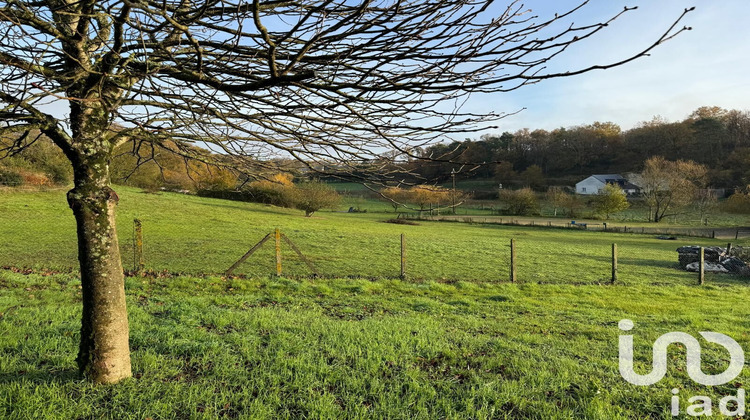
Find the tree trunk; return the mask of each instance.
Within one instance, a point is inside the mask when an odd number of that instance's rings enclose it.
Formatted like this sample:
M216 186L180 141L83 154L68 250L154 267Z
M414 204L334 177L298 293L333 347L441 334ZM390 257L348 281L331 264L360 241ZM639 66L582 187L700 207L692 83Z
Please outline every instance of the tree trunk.
M109 186L107 164L103 162L103 173L96 175L87 170L85 176L79 176L81 167L77 168L76 187L68 192L68 201L77 221L78 249L81 275L83 304L81 338L77 362L81 373L88 379L96 383L114 383L131 376L131 367L128 341L129 331L124 286L124 278L115 223L115 209L119 198Z

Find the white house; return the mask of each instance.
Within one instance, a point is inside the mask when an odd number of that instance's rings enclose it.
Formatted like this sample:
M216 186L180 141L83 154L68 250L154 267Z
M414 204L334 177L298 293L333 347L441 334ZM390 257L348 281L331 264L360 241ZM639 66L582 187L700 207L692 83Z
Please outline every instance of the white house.
M576 193L584 195L591 195L596 194L607 184L614 184L622 188L627 195L632 195L638 193L640 189L639 187L627 181L625 178L618 174L602 174L598 175L592 175L576 184Z

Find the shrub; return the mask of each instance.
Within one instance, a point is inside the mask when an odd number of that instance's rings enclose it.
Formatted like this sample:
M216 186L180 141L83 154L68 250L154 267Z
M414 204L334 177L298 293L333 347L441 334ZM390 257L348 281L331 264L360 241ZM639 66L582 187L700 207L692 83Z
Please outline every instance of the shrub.
M0 168L0 185L5 186L9 186L13 187L23 185L24 178L21 174L15 171L5 168Z
M539 206L536 194L531 188L524 188L519 190L502 190L500 193L500 199L506 206L506 213L513 215L533 215L539 213Z
M336 192L334 188L320 181L310 181L301 184L292 190L292 194L294 201L294 205L296 208L304 211L306 217L310 217L315 212L323 208L331 208L337 205L340 201L340 195Z
M45 174L29 171L20 171L19 173L23 179L23 185L35 186L39 187L51 185L51 181Z
M723 206L726 211L731 213L744 214L750 214L750 186L749 186L743 190L745 191L737 191L727 199Z
M629 206L625 192L618 185L606 184L594 198L594 207L597 214L605 215L608 220L611 214L620 212L626 210Z
M390 202L396 211L400 205L407 203L417 206L420 211L424 211L433 206L437 207L450 205L454 199L457 205L465 200L465 196L461 193L457 192L438 186L419 185L406 189L395 187L390 187L380 191L384 196L398 203Z
M252 198L251 201L283 207L294 207L296 197L294 195L295 186L292 182L292 175L281 173L273 176L267 180L261 180L250 183L245 189Z

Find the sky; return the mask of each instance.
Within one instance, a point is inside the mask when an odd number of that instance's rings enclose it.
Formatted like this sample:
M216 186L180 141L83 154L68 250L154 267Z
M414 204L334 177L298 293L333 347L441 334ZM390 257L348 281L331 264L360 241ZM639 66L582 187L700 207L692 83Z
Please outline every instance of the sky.
M474 95L464 104L464 111L480 113L510 113L522 111L501 120L484 133L513 132L523 128L552 130L556 128L610 121L620 125L622 129L629 129L658 115L669 121L680 121L700 106L718 106L728 109L750 110L750 0L591 0L570 21L580 24L606 21L627 6L638 6L637 10L627 13L592 38L576 45L549 65L551 70L576 70L590 65L616 62L649 46L678 18L684 9L695 6L679 25L693 28L657 47L649 56L616 68L596 71L572 77L548 80L507 93ZM582 0L524 0L519 2L543 18L569 10L580 4ZM67 113L67 105L52 103L47 111L57 115ZM498 0L495 7L498 15L510 1ZM468 137L478 137L480 133L450 136L458 140Z
M592 72L578 76L544 81L509 93L474 95L467 104L467 110L478 111L512 112L524 108L519 114L502 119L491 132L515 131L524 128L552 129L587 124L597 121L613 121L626 130L658 115L669 121L680 121L700 106L718 106L728 109L750 110L750 0L649 0L643 1L594 0L572 19L576 24L606 20L627 6L638 6L637 10L627 13L601 33L570 50L552 66L571 69L617 61L652 44L686 8L696 6L679 25L694 28L655 48L651 55L617 68ZM581 2L572 0L524 1L537 14L544 16L567 10Z

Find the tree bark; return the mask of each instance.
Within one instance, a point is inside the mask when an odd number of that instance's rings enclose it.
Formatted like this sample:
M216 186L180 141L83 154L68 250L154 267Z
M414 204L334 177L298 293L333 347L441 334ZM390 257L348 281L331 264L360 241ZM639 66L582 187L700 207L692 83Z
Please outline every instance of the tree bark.
M129 331L124 286L124 278L115 223L115 210L119 197L109 186L108 171L105 164L105 173L95 177L84 179L77 177L75 188L68 192L68 202L76 218L78 239L78 250L81 274L83 307L82 317L81 338L77 363L83 376L96 383L115 383L122 379L132 376L129 347Z

